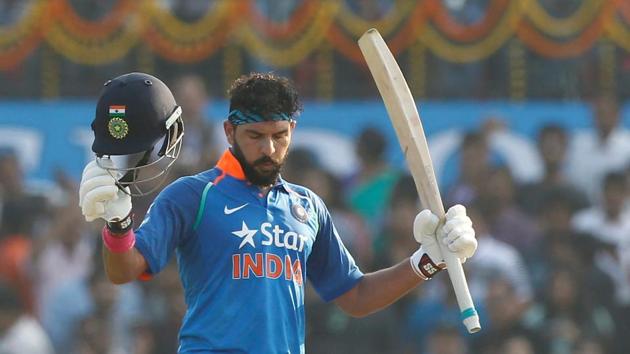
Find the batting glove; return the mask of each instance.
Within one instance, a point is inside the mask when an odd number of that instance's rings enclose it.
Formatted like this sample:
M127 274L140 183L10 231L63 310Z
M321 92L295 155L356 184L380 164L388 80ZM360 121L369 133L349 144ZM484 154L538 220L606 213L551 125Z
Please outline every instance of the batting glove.
M464 206L460 205L455 205L448 210L445 217L445 225L439 226L439 218L428 210L421 211L416 217L414 221L414 238L422 245L410 258L411 266L418 276L426 280L429 279L438 272L446 267L443 255L438 243L441 242L446 246L449 251L455 253L462 263L469 257L473 255L477 247L477 242L471 220L466 214L466 210Z
M119 189L115 179L104 167L113 167L113 162L108 158L101 158L100 163L103 167L99 166L96 160L90 162L84 169L80 186L79 195L79 205L86 220L91 221L101 218L110 223L114 223L126 219L130 214L132 206L130 195Z
M447 247L450 252L455 253L462 263L464 262L475 253L478 244L475 236L475 232L472 226L472 221L466 214L466 208L462 205L458 204L450 208L447 212L445 217L446 221L444 225L437 230L437 238Z

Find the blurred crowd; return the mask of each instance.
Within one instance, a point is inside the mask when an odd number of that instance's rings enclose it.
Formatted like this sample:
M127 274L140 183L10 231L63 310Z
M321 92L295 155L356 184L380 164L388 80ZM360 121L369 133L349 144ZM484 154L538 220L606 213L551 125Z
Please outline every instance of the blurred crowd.
M440 185L446 207L458 203L466 205L480 241L477 254L464 265L483 328L477 335L465 335L446 271L417 288L391 307L362 319L350 318L332 304L323 303L311 288L307 288L307 353L549 354L623 354L630 349L630 244L630 132L620 125L617 102L609 96L593 99L593 129L575 132L554 124L542 126L530 152L523 149L522 139L498 119L491 118L477 131L460 131L451 141L457 172ZM186 309L175 260L153 279L117 286L106 280L101 259L100 222L85 223L77 204L77 182L60 171L56 174L56 192L31 194L14 153L0 150L0 354L176 353L178 329ZM422 206L407 170L393 166L387 158L387 149L398 149L397 142L387 141L380 131L366 126L356 138L355 149L360 167L350 175L338 176L325 168L316 152L302 148L291 149L282 175L287 181L308 186L325 200L341 238L365 273L400 262L418 247L412 236L412 221ZM185 112L186 132L182 154L170 174L171 179L212 168L222 149L216 138L218 133L203 112L208 99L201 79L187 75L174 84L175 95ZM155 195L134 200L134 216L138 225Z

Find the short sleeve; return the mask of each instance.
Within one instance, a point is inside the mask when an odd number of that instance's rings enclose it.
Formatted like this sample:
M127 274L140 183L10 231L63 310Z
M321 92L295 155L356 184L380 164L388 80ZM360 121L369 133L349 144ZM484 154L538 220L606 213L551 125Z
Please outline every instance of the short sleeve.
M359 281L363 275L349 252L343 244L333 223L330 214L322 202L317 198L316 204L319 223L319 229L310 255L307 261L307 276L322 299L327 302L333 300L354 287Z
M151 205L142 223L135 232L136 236L136 249L143 255L149 266L148 273L153 274L159 273L167 264L176 248L185 240L190 233L192 222L193 211L187 212L185 201L198 200L197 194L191 189L180 186L170 186L159 195Z

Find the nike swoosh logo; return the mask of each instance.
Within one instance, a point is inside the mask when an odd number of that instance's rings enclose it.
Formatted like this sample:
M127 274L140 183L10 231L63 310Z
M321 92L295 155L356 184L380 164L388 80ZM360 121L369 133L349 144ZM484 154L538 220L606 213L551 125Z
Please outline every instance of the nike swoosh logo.
M235 208L229 208L226 206L224 207L224 211L225 215L229 215L243 208L249 204L247 203L244 204Z

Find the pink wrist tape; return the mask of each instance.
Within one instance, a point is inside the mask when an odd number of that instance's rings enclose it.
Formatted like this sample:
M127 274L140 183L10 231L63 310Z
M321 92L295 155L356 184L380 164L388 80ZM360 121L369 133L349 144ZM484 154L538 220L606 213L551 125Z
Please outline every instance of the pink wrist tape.
M115 253L124 253L130 250L134 247L135 243L135 234L132 229L128 231L122 235L114 236L108 228L104 227L102 231L102 238L105 246L110 252Z

